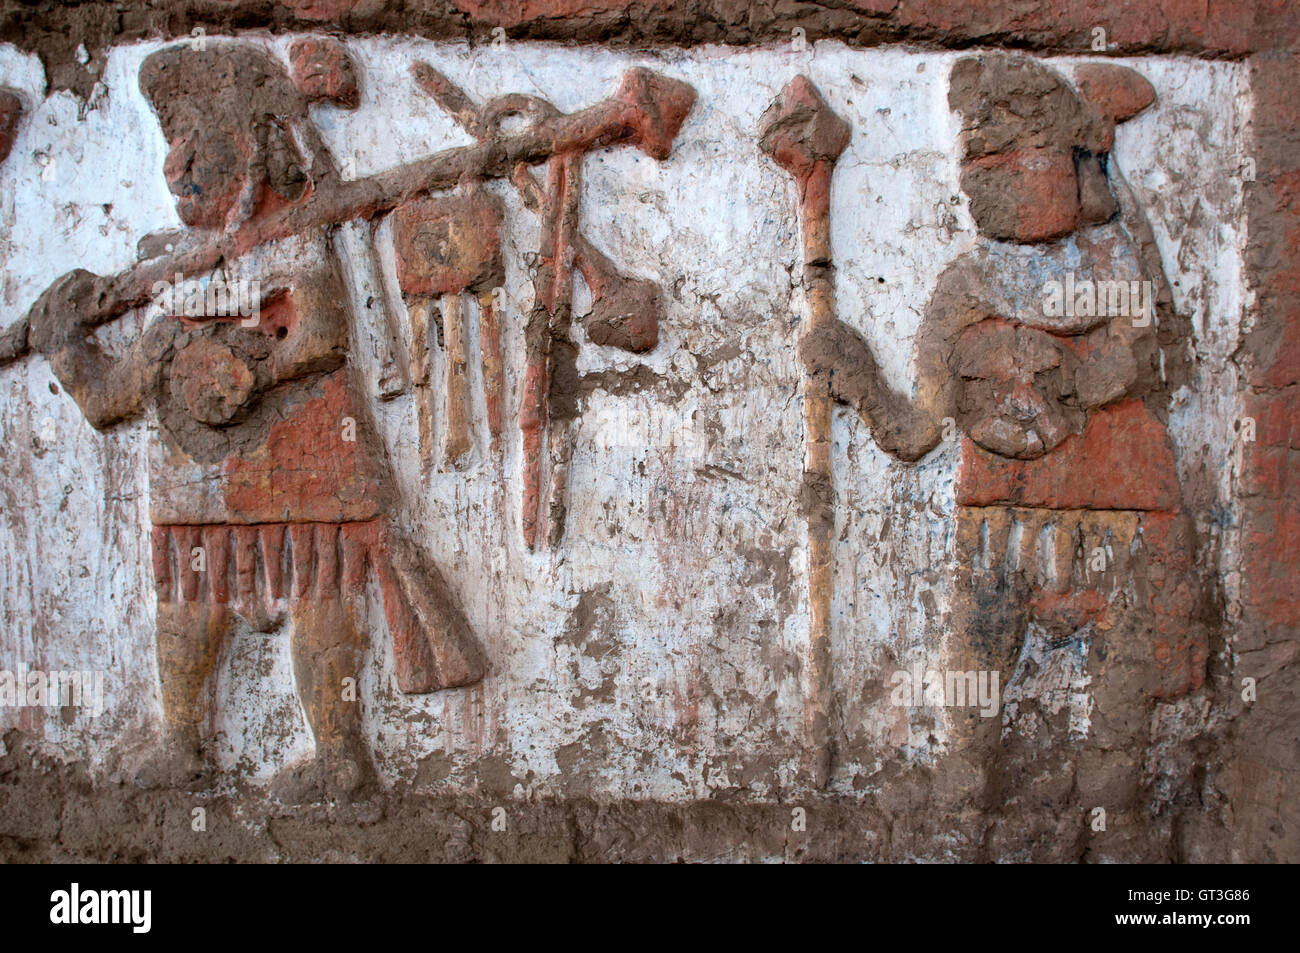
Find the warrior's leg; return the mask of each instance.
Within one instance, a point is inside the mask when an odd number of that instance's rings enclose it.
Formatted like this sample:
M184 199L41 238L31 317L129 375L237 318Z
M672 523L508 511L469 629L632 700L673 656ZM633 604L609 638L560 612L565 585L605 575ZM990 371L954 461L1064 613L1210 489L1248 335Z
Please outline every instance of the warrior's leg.
M1003 695L1017 665L1029 623L1030 582L1025 568L1033 563L1025 549L1032 535L1013 511L995 507L960 507L957 512L958 572L954 581L951 620L945 634L944 663L935 674L946 680L943 689L947 735L944 783L935 790L936 807L949 816L960 819L972 857L982 855L988 832L987 818L997 815L1003 798L1003 764L1007 756L1003 739Z
M364 736L358 687L365 647L354 601L344 595L318 599L299 599L292 610L293 627L292 652L297 690L316 743L317 755L314 770L327 793L351 793L373 779L373 766Z
M1149 814L1154 801L1155 765L1146 765L1156 707L1197 690L1204 682L1209 645L1203 620L1216 608L1197 584L1196 565L1198 542L1194 527L1185 515L1153 513L1133 515L1133 527L1113 545L1120 589L1135 594L1095 632L1089 665L1091 705L1088 749L1081 755L1076 786L1085 813L1105 809L1106 826L1088 826L1088 857L1109 862L1168 862L1174 851L1165 839L1152 835ZM1117 514L1098 514L1095 519L1121 519Z
M226 605L197 600L159 602L157 609L157 655L166 735L163 747L138 776L144 782L169 786L198 781L206 769L201 753L200 725L208 708L206 696L210 681L230 632L233 617Z
M958 557L960 566L954 592L953 624L946 634L945 669L950 672L975 673L978 686L986 687L986 694L996 686L996 697L981 699L962 698L963 704L948 709L950 749L976 751L974 761L986 765L1000 742L1002 722L1001 695L1016 667L1030 616L1028 605L1030 594L1022 553L1024 529L1011 512L997 508L961 508L958 512Z

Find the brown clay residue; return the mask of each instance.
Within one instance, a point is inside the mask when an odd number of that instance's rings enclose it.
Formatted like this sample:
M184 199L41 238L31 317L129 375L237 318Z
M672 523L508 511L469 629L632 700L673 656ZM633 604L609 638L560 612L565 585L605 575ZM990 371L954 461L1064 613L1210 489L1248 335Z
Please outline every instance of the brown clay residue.
M0 88L0 162L7 158L12 148L23 111L22 102L16 94L9 90Z
M114 4L68 4L55 0L5 0L0 39L41 55L52 89L68 89L86 98L102 71L107 47L149 39L181 37L202 26L209 36L246 30L278 34L311 30L358 36L393 34L486 43L501 26L509 39L596 43L626 48L729 44L789 43L795 27L803 29L808 40L835 39L859 48L899 42L932 49L964 49L979 43L1056 53L1090 54L1098 9L1057 1L1028 6L1013 4L973 4L966 0L911 3L883 0L807 4L751 3L746 0L654 0L629 6L622 0L412 0L399 6L377 0L232 0L215 5L208 0L177 0L162 6L145 0L127 0ZM1164 6L1159 16L1116 15L1108 19L1108 54L1178 53L1235 58L1252 51L1288 49L1300 39L1300 23L1290 5L1231 2L1217 7L1211 23L1197 5ZM75 53L82 44L91 55L84 65Z
M365 417L346 390L342 371L323 379L317 395L303 401L291 418L272 423L265 446L249 456L232 458L227 464L224 499L231 513L248 522L273 522L287 520L334 522L371 519L381 513L389 496L385 475L376 464L375 448L366 442Z

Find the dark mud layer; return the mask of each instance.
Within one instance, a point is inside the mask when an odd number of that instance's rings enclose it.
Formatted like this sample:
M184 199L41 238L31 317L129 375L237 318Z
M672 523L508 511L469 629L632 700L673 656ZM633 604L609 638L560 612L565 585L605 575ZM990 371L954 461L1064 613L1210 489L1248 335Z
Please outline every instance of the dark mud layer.
M55 862L730 862L769 861L806 862L1017 861L1083 863L1120 859L1173 862L1233 859L1230 833L1199 811L1109 823L1109 832L1093 832L1085 814L1053 805L1033 805L1012 797L1001 812L948 810L933 803L935 774L919 769L890 784L888 791L861 799L815 796L784 803L759 803L719 798L682 804L647 801L602 802L582 797L528 801L470 795L423 794L398 787L352 803L284 805L269 799L261 789L233 795L147 789L128 782L91 780L83 764L61 764L16 730L5 735L7 753L0 761L0 862ZM194 831L198 807L207 830Z
M494 38L594 43L625 47L790 42L801 29L803 40L837 39L858 47L900 42L931 48L963 48L982 45L1049 53L1094 53L1101 42L1107 54L1178 53L1238 58L1251 52L1292 48L1300 37L1300 15L1290 0L1239 0L1215 5L1211 14L1194 4L1079 4L1058 0L1036 3L973 4L966 0L900 3L896 0L637 0L404 0L119 0L108 2L4 0L0 5L0 40L40 54L53 89L70 89L85 97L93 86L108 46L147 39L189 36L196 28L211 36L249 31L292 32L314 31L356 36L395 34L490 43ZM79 45L91 55L84 65L76 58ZM1093 32L1101 23L1105 37Z

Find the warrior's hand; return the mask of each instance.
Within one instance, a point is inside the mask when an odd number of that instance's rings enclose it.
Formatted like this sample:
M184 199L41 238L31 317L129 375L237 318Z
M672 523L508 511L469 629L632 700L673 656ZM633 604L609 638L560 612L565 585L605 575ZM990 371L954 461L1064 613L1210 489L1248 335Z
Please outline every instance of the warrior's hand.
M56 280L40 297L29 312L29 342L33 349L48 356L82 341L95 324L94 305L100 290L99 277L83 269L76 269Z
M842 321L834 320L826 323L814 322L801 336L799 342L799 355L809 381L824 383L837 401L858 408L869 389L869 380L877 371L876 362L870 349L859 335Z

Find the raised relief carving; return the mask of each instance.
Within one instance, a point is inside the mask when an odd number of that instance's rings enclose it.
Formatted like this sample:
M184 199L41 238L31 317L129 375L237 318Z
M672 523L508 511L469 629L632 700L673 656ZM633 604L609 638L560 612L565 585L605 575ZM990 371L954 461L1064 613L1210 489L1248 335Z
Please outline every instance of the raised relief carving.
M803 274L808 313L804 336L821 332L834 323L834 288L830 233L830 187L835 161L850 143L851 127L833 112L807 77L797 76L762 117L760 148L796 179L804 261ZM833 475L831 453L832 396L827 375L814 368L804 382L804 509L807 520L809 632L808 668L805 699L806 773L819 788L829 779L831 754L829 714L832 683L830 666L833 506Z
M1079 67L1076 88L1055 71L1023 57L987 53L958 60L950 77L950 105L963 121L961 183L982 241L943 270L914 343L915 394L901 393L887 384L871 347L842 321L830 319L834 274L825 233L829 169L848 137L806 78L795 79L765 121L763 147L799 180L809 317L799 345L807 374L805 386L813 672L808 704L819 715L826 710L829 676L818 674L829 604L828 535L827 394L857 410L882 448L902 461L917 461L950 435L964 435L957 489L957 603L945 640L949 670L999 672L1009 700L1049 653L1090 659L1095 709L1089 714L1105 766L1091 775L1127 778L1119 810L1133 808L1138 775L1135 752L1153 697L1172 698L1202 683L1207 633L1197 616L1192 527L1182 510L1172 448L1165 424L1168 394L1157 331L1172 313L1150 227L1110 155L1115 128L1155 100L1151 84L1131 70L1107 64ZM952 738L993 792L1000 783L992 753L1004 740L1004 718L985 718L973 707L952 709ZM824 729L809 727L814 758L828 741Z
M266 52L245 44L215 44L213 49L167 48L144 60L139 86L159 117L169 147L163 171L189 232L142 244L146 261L122 278L107 282L83 271L64 276L43 295L31 315L31 338L95 428L106 429L149 408L155 409L161 441L150 449L150 493L157 606L157 652L167 739L140 777L157 783L194 783L203 773L201 720L210 707L204 696L237 617L259 632L291 622L295 681L317 748L313 762L290 766L276 784L285 798L356 791L371 781L373 769L354 690L367 640L361 610L368 574L378 581L392 638L398 687L413 694L473 683L484 676L483 652L439 572L389 520L395 502L393 480L347 359L350 316L326 217L303 215L288 226L261 231L265 221L291 217L338 181L338 168L309 121L307 103L322 98L346 109L356 104L356 91L345 53L333 46L333 77L304 73L296 46L294 80ZM94 324L138 304L145 277L170 273L178 279L152 307L142 337L123 355L106 354L89 333ZM205 248L220 256L201 284L184 281L210 263ZM216 285L227 295L224 308L211 292Z
M392 521L397 505L395 482L348 356L352 315L330 233L349 219L370 220L371 232L391 212L399 289L412 325L413 354L403 354L390 310L381 329L381 399L416 388L422 461L457 467L471 447L466 298L478 308L489 437L499 452L504 384L500 326L502 208L482 183L508 175L544 221L536 307L529 323L524 405L526 536L532 546L540 516L554 545L563 523L563 476L574 401L566 388L576 375L570 329L573 267L585 276L597 305L587 327L593 341L644 352L657 341L657 296L653 284L625 278L577 230L578 168L589 149L627 142L663 159L695 97L689 86L641 69L630 70L613 98L570 116L533 97L506 96L477 109L443 77L421 63L415 77L480 140L367 178L346 178L310 120L311 103L353 110L360 102L358 70L340 42L308 38L290 45L289 70L260 46L236 41L169 47L147 57L140 70L140 88L156 112L169 147L163 170L185 229L142 239L139 264L112 278L77 270L56 281L6 336L5 362L41 352L94 428L105 429L152 409L161 437L150 453L150 496L157 599L157 646L166 741L138 776L151 783L193 784L206 775L202 723L213 673L238 617L258 632L291 623L295 680L317 750L312 762L289 766L274 787L281 798L355 793L374 777L354 687L366 646L361 610L368 576L380 585L401 691L419 693L475 683L487 669L483 651L440 573ZM94 328L148 305L141 337L121 354L109 354L95 339ZM446 380L430 381L430 347L446 351ZM532 120L523 131L504 132L501 120L516 114ZM547 185L538 185L528 166L547 162ZM435 412L442 414L440 448L431 445Z
M642 354L658 343L659 292L654 283L621 275L611 261L580 234L581 160L589 148L610 143L599 137L556 148L547 163L545 183L539 183L524 161L516 164L509 175L527 207L540 217L541 235L535 258L534 303L525 328L526 365L519 423L524 440L522 532L528 547L557 546L563 537L568 468L580 393L576 345L572 339L574 269L581 274L592 295L593 307L584 324L591 342ZM412 70L421 87L478 140L492 140L506 119L523 119L531 132L568 123L575 128L606 122L599 112L566 116L541 97L518 94L498 97L476 108L465 93L428 64L418 63ZM636 145L653 159L664 160L696 97L689 85L638 68L627 73L610 106L624 109L634 132L614 140ZM485 351L485 369L493 369Z
M471 449L471 411L467 366L469 341L463 297L469 294L478 305L482 363L489 435L492 446L499 451L503 378L501 336L496 299L504 283L500 233L504 214L499 200L476 184L453 196L424 198L399 207L393 215L398 282L411 324L412 355L409 369L417 394L421 456L427 468L433 461L434 389L431 385L430 347L442 347L446 355L441 457L446 465L455 467Z
M726 200L740 221L772 221L772 168L788 176L801 233L802 513L806 521L808 648L802 658L787 644L802 632L789 618L792 477L788 360L780 329L754 336L717 293L751 281L772 302L791 289L783 265L722 275L679 300L699 313L678 354L655 354L636 373L673 375L671 388L584 405L596 379L625 372L579 373L583 342L642 356L660 344L660 284L624 273L657 256L598 246L582 231L583 165L595 149L632 144L657 163L667 159L696 100L689 84L631 68L609 98L569 115L538 94L472 97L429 63L415 62L406 81L473 141L361 178L333 156L312 116L361 107L365 77L341 41L314 36L278 44L223 40L163 48L145 58L137 81L168 143L162 170L183 228L141 239L137 264L112 277L77 270L53 283L25 318L0 334L0 364L40 352L95 429L146 417L158 667L167 738L138 776L147 784L198 784L210 771L214 673L238 629L289 635L296 690L316 745L314 759L288 766L273 790L286 800L369 790L376 774L354 686L379 619L365 618L367 590L380 593L401 692L425 693L477 684L490 665L454 591L403 522L412 509L397 488L436 471L500 482L490 494L465 494L509 539L517 498L523 546L473 552L459 571L523 563L543 574L473 605L529 638L543 638L593 598L659 604L624 616L628 634L684 622L671 638L698 646L700 610L739 585L759 608L743 645L728 637L678 665L679 641L660 640L654 674L628 683L625 664L583 637L563 649L601 676L599 700L552 712L545 743L579 750L584 771L604 771L605 750L649 751L665 724L708 781L734 723L748 719L734 777L763 760L762 797L810 786L871 791L882 776L869 745L925 730L929 737L887 768L918 766L935 751L951 755L935 795L994 818L998 796L1064 782L1072 799L1103 787L1111 816L1137 810L1144 740L1155 701L1182 697L1203 683L1211 621L1168 425L1179 329L1150 227L1111 155L1116 127L1154 104L1154 88L1133 70L1102 63L1057 70L1027 57L987 53L959 57L946 77L949 108L960 123L959 181L977 232L935 280L912 345L913 385L894 385L877 315L848 323L837 318L831 199L834 175L854 132L806 76L790 81L751 131L749 160L767 167ZM887 587L910 572L915 534L857 578L883 608L863 608L835 591L836 465L832 427L837 403L856 411L895 474L952 441L931 472L955 462L936 498L956 505L926 567L925 632L881 633L916 607ZM583 570L526 554L563 545L569 461L586 406L597 406L610 433L663 450L661 469L599 484L612 498L651 487L650 504L619 499L641 524L693 526L666 507L699 515L750 506L736 538L758 526L752 555L720 568L694 562L605 510L603 525L618 547L589 549ZM874 660L935 645L948 671L998 676L994 707L953 706L935 717L876 717L889 671ZM455 765L457 782L535 729L515 688L548 682L531 642L501 683L466 703L470 755ZM831 656L838 609L870 624L846 639L865 727L850 739ZM367 230L376 322L351 312L358 289L335 230L356 220ZM374 397L412 413L418 438L408 470L381 438ZM770 697L733 703L711 675L750 651ZM669 257L684 286L719 232L700 228L701 206ZM508 263L532 281L519 354L509 353ZM662 207L685 204L727 178L709 167L665 180ZM803 779L789 779L787 702L802 678ZM537 248L512 258L509 188L540 225ZM938 174L908 173L946 207L951 190L943 145L917 136ZM647 568L705 579L690 597L636 576ZM123 347L96 330L136 310L141 331ZM704 789L673 764L656 791L692 798ZM725 473L729 487L692 497L675 484L705 472ZM0 90L0 151L11 143L21 104ZM879 509L885 535L892 506L918 505L926 471ZM607 723L645 733L620 750L591 742ZM364 380L356 345L376 346L377 381ZM514 439L519 427L520 472L501 473ZM742 566L775 563L770 588ZM761 417L760 441L730 426ZM723 78L718 102L747 102ZM767 470L722 467L767 455ZM438 499L438 520L467 512ZM730 385L743 396L714 416ZM896 89L925 90L933 72ZM466 551L496 533L456 540ZM1050 748L1079 732L1089 744ZM603 518L588 502L583 527Z

